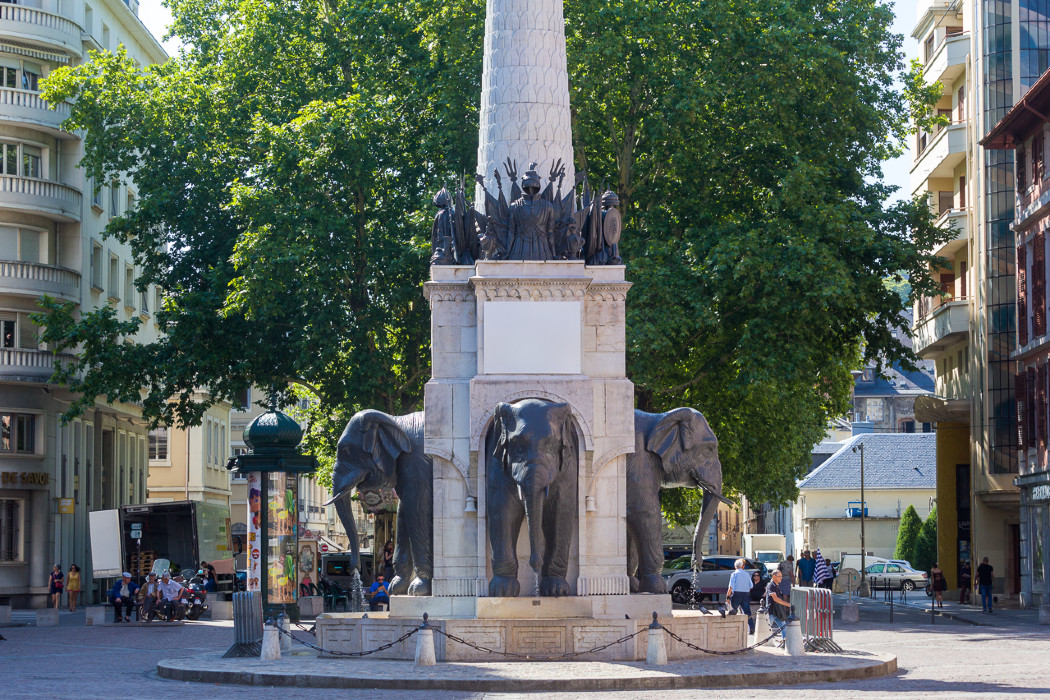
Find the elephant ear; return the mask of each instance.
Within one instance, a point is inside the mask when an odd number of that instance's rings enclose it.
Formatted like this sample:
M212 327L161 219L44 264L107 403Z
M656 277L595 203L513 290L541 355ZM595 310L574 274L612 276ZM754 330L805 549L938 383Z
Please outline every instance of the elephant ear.
M705 418L696 410L689 408L677 408L665 414L651 430L646 439L646 449L660 456L665 472L676 475L679 469L688 468L687 460L691 460L694 449L704 443L713 442L717 447L717 441Z
M496 406L492 429L495 439L495 443L493 452L494 462L505 466L507 444L509 439L510 432L514 429L514 415L511 405L501 402Z
M557 421L560 428L561 444L559 469L563 470L568 469L574 471L578 468L578 438L572 418L572 412L568 403L556 404L552 407L552 418Z
M391 464L402 454L411 450L411 443L408 436L400 426L388 415L378 411L369 410L364 417L361 448L370 454L376 465Z

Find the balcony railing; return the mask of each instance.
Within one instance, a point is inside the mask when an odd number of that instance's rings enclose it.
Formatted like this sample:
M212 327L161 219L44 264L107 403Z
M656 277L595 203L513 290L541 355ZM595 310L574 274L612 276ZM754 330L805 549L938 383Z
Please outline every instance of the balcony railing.
M48 46L61 48L66 52L78 57L82 55L81 28L77 23L59 15L42 10L12 3L0 3L0 36L6 36L34 43L42 43Z
M35 126L44 126L59 132L61 125L70 113L70 106L66 103L61 103L52 107L42 98L38 92L8 88L0 88L0 119L16 122L25 123Z
M0 348L0 376L9 379L19 379L28 381L45 382L53 375L55 368L55 357L53 353L47 350ZM62 359L73 359L72 356L62 355Z
M80 301L80 273L67 268L31 262L0 260L0 293L22 294L37 297L45 294L73 301Z
M947 297L921 298L917 304L913 333L913 347L916 354L924 359L929 359L968 333L968 304L965 297L951 298Z
M80 221L82 213L82 194L76 189L60 183L42 179L7 175L2 175L0 179L0 208L8 208L42 214L50 213L56 218L63 221Z

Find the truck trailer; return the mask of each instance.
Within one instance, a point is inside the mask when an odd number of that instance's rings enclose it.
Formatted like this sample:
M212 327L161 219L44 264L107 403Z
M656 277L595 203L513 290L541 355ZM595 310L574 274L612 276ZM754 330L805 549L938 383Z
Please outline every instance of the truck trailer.
M785 560L786 539L784 535L774 534L746 534L742 535L744 556L762 563L771 572L777 568L779 564Z

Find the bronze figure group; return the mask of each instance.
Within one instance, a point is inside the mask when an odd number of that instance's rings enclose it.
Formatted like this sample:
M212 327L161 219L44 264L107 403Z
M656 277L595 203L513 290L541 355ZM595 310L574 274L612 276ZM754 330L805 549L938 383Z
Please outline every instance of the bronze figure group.
M607 190L599 199L590 189L586 177L578 173L572 187L563 195L565 168L559 159L549 170L547 186L543 186L537 163L531 163L518 185L517 164L509 158L504 167L510 183L509 201L504 191L502 178L498 169L493 172L498 194L494 195L486 189L484 176L477 174L476 179L484 194L484 213L479 212L465 199L462 182L454 199L445 187L434 196L434 203L438 210L432 230L432 265L473 265L478 259L495 260L584 260L589 265L622 265L618 247L622 227L618 196ZM576 190L582 184L581 196L577 201Z

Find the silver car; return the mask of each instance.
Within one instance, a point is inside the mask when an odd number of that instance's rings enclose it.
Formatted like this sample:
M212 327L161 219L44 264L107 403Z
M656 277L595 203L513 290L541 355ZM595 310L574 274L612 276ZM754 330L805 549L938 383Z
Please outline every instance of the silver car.
M698 575L699 585L697 600L712 599L718 602L723 600L733 571L735 562L740 557L715 555L704 558ZM674 603L687 604L694 602L693 581L694 572L690 569L691 557L684 556L667 563L662 573ZM760 585L764 587L768 582L770 575L765 566L755 561L744 558L746 572L750 574L757 571L762 579Z
M890 562L870 564L866 569L866 577L872 586L879 589L912 590L919 588L925 588L928 582L928 574L904 565Z

